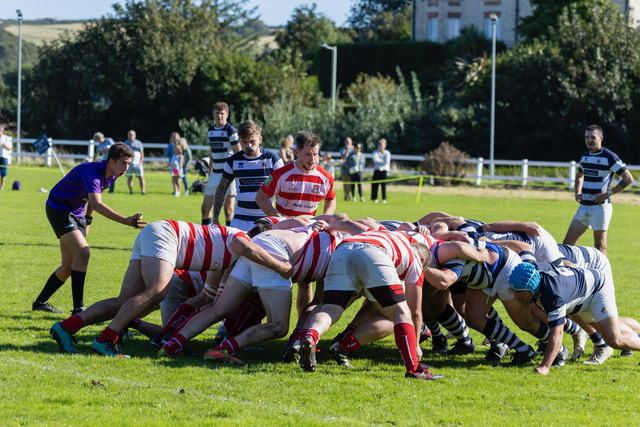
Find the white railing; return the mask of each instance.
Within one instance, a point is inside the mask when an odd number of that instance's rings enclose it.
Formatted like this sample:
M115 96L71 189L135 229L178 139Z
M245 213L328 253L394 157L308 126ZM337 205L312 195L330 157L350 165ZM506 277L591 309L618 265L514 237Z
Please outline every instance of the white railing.
M494 166L511 166L519 168L522 173L510 176L502 175L494 175L494 180L503 181L519 181L522 186L526 186L530 182L562 183L567 185L569 189L574 189L577 166L576 161L566 162L536 161L522 160L494 160ZM57 154L58 158L65 158L86 161L90 161L94 158L95 149L99 144L92 140L87 141L69 140L56 140L49 138L50 146L87 146L87 154ZM462 177L474 180L476 185L481 185L482 181L491 179L490 175L485 174L485 167L489 170L490 162L480 157L465 160L469 164L475 166L473 174L467 174ZM423 156L409 155L399 155L393 154L392 158L394 162L416 163L416 169L394 169L393 173L408 175L427 175L419 167L424 160ZM529 167L568 168L568 176L557 177L545 176L530 176ZM47 165L51 166L54 156L51 148L47 153L41 155L36 152L13 152L12 156L19 162L21 157L45 157ZM334 169L339 165L340 152L330 152L333 160L328 169L334 175ZM148 149L157 149L164 150L168 143L144 143L144 147ZM146 155L144 160L147 162L168 163L168 159L164 157L155 157ZM190 145L191 150L210 150L208 145ZM31 145L36 139L23 139L16 142ZM630 171L640 171L640 165L626 165ZM372 159L372 154L364 153L365 159ZM635 181L631 186L640 186L640 181ZM364 172L373 172L373 168L365 168ZM15 146L20 147L19 143Z

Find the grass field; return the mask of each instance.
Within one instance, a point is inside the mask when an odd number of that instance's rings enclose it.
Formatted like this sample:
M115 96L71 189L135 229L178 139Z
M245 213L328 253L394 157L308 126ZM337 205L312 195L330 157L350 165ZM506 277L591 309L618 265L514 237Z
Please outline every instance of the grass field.
M532 373L533 364L522 367L486 366L479 362L487 348L480 347L476 354L454 358L430 355L428 342L424 344L425 358L434 372L446 375L446 380L431 382L405 379L400 356L391 337L362 348L368 358L354 361L355 369L347 370L326 359L328 341L348 323L350 311L321 339L318 370L315 374L303 373L298 366L281 364L279 356L285 339L264 343L262 351L240 353L246 367L212 366L199 358L157 359L147 340L138 335L128 340L124 349L133 359L96 357L90 353L90 343L105 325L90 326L77 333L79 355L62 355L47 332L53 323L67 316L31 312L29 306L59 262L59 246L44 214L46 195L40 188L49 189L62 177L56 168L11 166L8 183L20 179L23 191L0 191L0 248L3 260L0 267L3 289L0 306L0 425L124 425L135 423L150 425L186 424L225 425L423 425L428 424L465 425L637 425L640 397L640 357L620 358L619 351L602 367L570 362L543 378ZM506 219L537 221L560 241L576 208L571 192L483 191L425 187L417 204L415 187L392 187L388 204L345 203L339 193L338 209L356 217L370 215L377 219L414 220L435 209L487 221ZM640 319L639 254L640 250L637 194L617 202L609 237L609 254L614 272L620 314ZM137 231L96 216L89 238L92 252L86 287L85 304L117 295ZM168 173L148 173L146 196L128 194L124 177L116 182L116 193L103 195L109 205L126 216L142 210L147 221L169 218L199 222L201 195L173 198ZM53 305L68 312L71 308L71 289L67 283L51 300ZM212 329L194 340L191 349L201 354L208 349L214 333ZM521 331L518 336L533 346L536 339ZM479 345L482 335L472 330L471 335ZM159 322L159 312L149 316L150 321ZM592 238L587 234L581 243L592 244ZM566 335L564 342L571 349L571 339ZM507 318L498 303L498 311Z

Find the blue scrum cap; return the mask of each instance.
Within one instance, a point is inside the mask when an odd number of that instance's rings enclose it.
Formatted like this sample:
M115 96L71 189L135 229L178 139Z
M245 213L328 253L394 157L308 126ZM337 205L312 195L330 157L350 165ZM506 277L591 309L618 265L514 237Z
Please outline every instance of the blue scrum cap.
M530 263L524 262L515 267L509 278L509 285L515 290L528 290L532 291L534 295L538 292L540 286L541 276L534 265Z

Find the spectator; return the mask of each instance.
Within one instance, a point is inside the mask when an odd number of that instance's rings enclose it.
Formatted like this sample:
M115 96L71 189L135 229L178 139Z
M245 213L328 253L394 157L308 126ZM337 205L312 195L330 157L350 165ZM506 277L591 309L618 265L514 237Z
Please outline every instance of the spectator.
M185 138L180 138L180 144L182 148L183 161L182 178L185 189L184 195L187 196L189 195L189 186L187 178L188 167L193 157L192 152Z
M142 143L136 137L136 133L133 129L128 132L128 140L124 141L127 145L131 147L134 153L133 160L125 176L127 177L130 194L133 194L133 175L135 174L138 178L141 189L141 194L145 196L145 186L143 165L144 159L144 149Z
M386 203L386 182L377 183L376 181L386 180L390 169L391 153L386 149L387 143L386 139L383 138L378 141L378 148L373 153L374 170L372 188L372 200L376 203L378 203L378 187L380 184L382 196L382 203Z
M176 197L180 197L180 180L183 164L182 146L180 145L178 140L178 142L173 148L173 154L171 157L169 162L173 187L174 191L173 195Z
M351 184L351 199L355 201L355 187L357 186L360 199L361 202L365 202L362 190L362 174L365 164L365 158L362 152L362 144L357 142L354 146L354 151L350 153L347 159L348 172L350 176L350 181L358 184Z
M288 138L283 138L280 142L280 149L278 150L278 154L285 164L293 162L295 160L295 156L292 148L293 144L293 141L287 137Z
M341 178L343 182L344 198L345 201L350 201L351 197L352 189L350 184L350 176L348 168L346 164L349 155L353 150L353 142L351 138L347 137L344 141L344 146L340 150L340 154L342 163L341 170Z
M4 125L0 125L0 190L4 190L5 182L8 170L8 166L11 162L12 141L11 137L4 134Z

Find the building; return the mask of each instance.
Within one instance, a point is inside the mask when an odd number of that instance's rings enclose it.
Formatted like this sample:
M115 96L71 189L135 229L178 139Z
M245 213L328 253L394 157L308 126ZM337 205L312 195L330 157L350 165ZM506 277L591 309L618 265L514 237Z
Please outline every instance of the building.
M496 29L496 37L510 47L515 43L518 37L517 29L519 20L532 14L533 8L529 0L414 0L413 33L413 39L417 41L428 40L441 43L458 36L462 28L473 26L484 33L487 38L492 38L492 28L490 15L495 14L498 18ZM632 26L637 27L640 20L640 0L610 0L620 6L625 13L632 12Z

